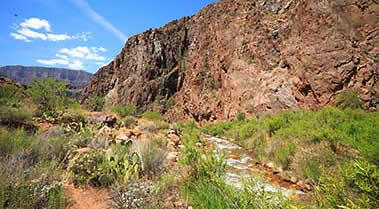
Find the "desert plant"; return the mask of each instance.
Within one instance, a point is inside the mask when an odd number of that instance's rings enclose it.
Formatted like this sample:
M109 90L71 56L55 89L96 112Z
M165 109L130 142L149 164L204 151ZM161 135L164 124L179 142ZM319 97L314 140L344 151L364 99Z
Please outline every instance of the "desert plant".
M23 128L32 132L35 132L37 128L34 124L32 120L32 113L30 112L26 109L22 108L22 109L10 107L7 107L3 106L5 107L0 107L0 123L1 123L8 126L8 127L17 128Z
M121 185L115 186L115 185L111 187L111 195L112 207L116 209L132 209L143 208L149 204L150 200L150 195L152 188L151 184L150 184L146 182L134 182L126 185Z
M116 113L118 115L122 118L126 117L127 116L136 116L137 112L137 108L133 105L126 105L124 106L117 106L112 109L112 112Z
M83 154L73 159L69 164L68 169L71 173L73 182L76 184L90 184L96 186L100 186L109 185L113 183L126 184L133 179L137 179L141 168L141 164L139 155L135 153L131 153L127 155L113 154L107 154L101 150L97 150L86 154Z
M152 121L154 122L150 122L144 123L138 127L143 131L150 132L156 133L163 129L167 129L169 128L169 124L167 122L159 121Z
M33 102L38 105L38 110L41 114L41 115L45 114L49 117L57 117L57 111L63 108L67 89L65 83L60 81L56 81L50 78L45 80L33 80L28 91L30 95Z
M73 159L70 163L68 169L72 174L72 179L74 183L79 185L82 184L92 184L97 186L102 185L108 184L110 181L110 177L103 175L103 171L99 169L99 165L105 161L105 153L100 150L96 151L90 153L81 155Z
M125 127L132 128L133 128L138 125L138 122L136 118L132 116L127 116L123 118L120 121L120 125Z
M375 208L379 203L379 172L378 167L366 161L354 161L341 166L336 173L332 174L329 173L322 176L320 182L321 182L320 186L316 188L316 197L318 205L322 208Z
M140 157L142 163L143 173L151 175L155 173L159 173L163 170L165 162L165 153L164 151L159 149L156 144L155 144L150 140L148 141L138 141L132 144L129 151L137 153Z
M92 111L103 111L103 110L105 106L105 98L94 94L90 96L88 100L88 108Z
M246 116L244 112L238 112L236 116L237 121L244 121L246 118Z
M162 116L161 115L160 113L156 112L148 112L150 111L146 112L143 114L143 117L149 120L154 120L152 121L160 120Z
M7 106L18 107L22 105L24 98L25 100L26 95L24 95L24 89L20 87L7 85L3 85L1 86L0 87L0 106Z
M166 108L169 109L174 106L175 102L174 96L171 96L166 102Z
M291 142L288 142L283 145L275 149L275 157L276 161L282 165L286 170L290 164L290 158L295 154L296 150L296 146L295 144Z
M337 95L336 102L336 106L341 108L344 109L348 108L355 109L361 109L363 104L358 93L353 91L345 91Z

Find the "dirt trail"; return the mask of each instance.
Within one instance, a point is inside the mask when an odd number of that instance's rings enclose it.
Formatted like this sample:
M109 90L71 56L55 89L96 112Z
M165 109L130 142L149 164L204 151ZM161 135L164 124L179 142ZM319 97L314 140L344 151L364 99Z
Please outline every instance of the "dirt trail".
M108 201L109 203L109 197L108 193L106 189L101 189L89 187L85 188L77 188L71 185L67 185L65 188L66 193L70 198L71 203L72 201L72 207L71 205L70 209L105 209L109 208Z

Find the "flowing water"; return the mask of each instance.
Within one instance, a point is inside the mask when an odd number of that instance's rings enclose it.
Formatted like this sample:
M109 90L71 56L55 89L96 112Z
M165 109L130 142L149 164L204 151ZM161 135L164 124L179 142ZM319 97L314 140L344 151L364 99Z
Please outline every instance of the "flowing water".
M264 173L264 171L260 170L255 167L255 162L248 151L242 148L242 147L227 140L222 139L214 137L208 136L207 140L214 144L216 149L223 152L228 156L237 156L235 157L226 159L227 166L226 179L226 183L233 186L240 188L243 186L243 181L249 179L256 179L263 185L257 184L257 190L263 188L264 191L269 192L281 192L285 196L289 197L295 194L303 194L303 192L298 190L293 189L289 189L275 185L274 185L267 181L261 181L261 177Z

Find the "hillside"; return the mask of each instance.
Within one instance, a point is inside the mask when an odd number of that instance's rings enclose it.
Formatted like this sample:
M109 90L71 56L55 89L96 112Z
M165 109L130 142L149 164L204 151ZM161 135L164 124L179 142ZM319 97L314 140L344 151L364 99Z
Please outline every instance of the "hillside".
M0 73L22 84L26 85L30 83L34 79L38 79L53 78L57 80L61 80L66 82L70 87L75 88L81 88L88 84L92 77L92 74L84 71L73 70L65 69L53 68L37 67L15 66L5 66L0 68Z
M251 116L257 116L267 113L275 113L282 110L302 108L316 109L333 104L338 93L348 90L356 91L364 102L366 108L375 109L379 101L378 69L379 31L379 6L376 1L366 0L343 0L339 1L329 0L318 1L304 0L288 0L280 1L268 0L258 1L236 0L222 0L201 10L197 15L174 21L159 29L153 29L129 38L121 52L108 66L103 67L98 71L85 91L83 102L92 94L104 96L108 105L133 104L140 108L163 112L169 120L193 118L198 121L234 119L239 111ZM170 109L169 100L173 100L175 105Z

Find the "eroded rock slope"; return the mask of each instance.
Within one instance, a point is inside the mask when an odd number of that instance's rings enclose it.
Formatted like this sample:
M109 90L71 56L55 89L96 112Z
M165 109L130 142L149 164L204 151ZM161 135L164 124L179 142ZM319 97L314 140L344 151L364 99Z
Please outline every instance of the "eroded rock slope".
M334 103L337 93L350 89L358 92L368 108L375 109L379 104L379 2L374 0L222 0L202 9L197 15L174 21L159 29L152 29L129 39L119 55L108 65L99 70L84 92L83 102L87 101L88 97L93 94L105 96L108 105L133 104L141 108L164 112L167 119L173 120L193 118L198 121L213 120L234 119L238 112L244 112L250 116L257 116L267 113L274 113L285 109L302 108L316 109Z

